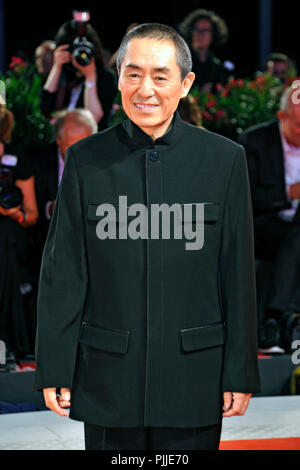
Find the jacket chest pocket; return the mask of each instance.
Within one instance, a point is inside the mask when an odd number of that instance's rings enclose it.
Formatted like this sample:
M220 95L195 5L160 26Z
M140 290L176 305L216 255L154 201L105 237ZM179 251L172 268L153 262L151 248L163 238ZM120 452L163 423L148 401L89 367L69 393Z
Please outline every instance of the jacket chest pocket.
M129 207L120 205L114 201L105 203L101 202L89 202L87 206L87 220L93 222L98 222L104 218L107 223L116 224L121 224L128 223L136 217L135 215L129 215L128 212ZM124 217L127 213L126 218Z
M178 222L185 221L194 223L199 222L203 222L203 219L201 205L203 208L204 222L216 222L219 218L219 202L204 202L198 203L185 203L179 204L181 214L177 218ZM93 221L98 221L105 215L100 211L99 206L103 206L103 209L108 208L108 213L104 216L110 221L120 223L119 214L119 210L123 208L127 213L129 208L128 206L121 206L114 202L105 203L97 202L89 202L87 208L87 219ZM128 219L132 219L137 216L126 215ZM113 216L115 212L116 216Z
M96 234L99 239L123 239L132 238L133 240L151 238L195 240L187 246L187 250L198 250L203 247L205 236L209 239L213 238L218 232L216 228L219 217L219 202L206 202L174 203L170 205L164 204L147 207L142 204L135 204L131 206L122 206L114 202L105 203L89 202L87 208L87 220L90 227L96 226ZM148 222L151 216L151 228L150 230ZM157 215L161 210L161 217ZM174 217L170 214L173 213Z

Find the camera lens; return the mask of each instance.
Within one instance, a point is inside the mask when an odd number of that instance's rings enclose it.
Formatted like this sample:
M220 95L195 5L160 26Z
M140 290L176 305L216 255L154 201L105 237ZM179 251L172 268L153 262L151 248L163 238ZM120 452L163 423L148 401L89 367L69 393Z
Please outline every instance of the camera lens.
M73 45L73 55L78 64L84 66L88 65L90 63L94 56L94 45L88 41L85 37L79 37L74 40Z

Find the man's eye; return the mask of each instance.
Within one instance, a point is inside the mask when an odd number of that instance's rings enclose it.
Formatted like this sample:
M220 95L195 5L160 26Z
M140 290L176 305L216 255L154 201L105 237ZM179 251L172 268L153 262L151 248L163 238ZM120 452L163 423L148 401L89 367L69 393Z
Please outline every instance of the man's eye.
M140 76L138 74L134 73L133 74L129 74L129 77L132 78L137 78Z
M164 77L156 77L156 80L160 81L164 81L167 79Z

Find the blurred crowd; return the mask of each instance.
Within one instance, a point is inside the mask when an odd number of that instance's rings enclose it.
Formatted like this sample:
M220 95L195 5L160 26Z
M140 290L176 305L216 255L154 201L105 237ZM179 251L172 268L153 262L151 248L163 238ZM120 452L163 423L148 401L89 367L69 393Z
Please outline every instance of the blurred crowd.
M54 127L55 140L42 148L30 150L14 145L11 140L15 117L5 104L0 104L0 244L2 267L0 271L0 338L6 343L7 363L1 370L14 370L17 362L25 358L33 360L36 325L36 303L40 266L44 245L55 205L56 196L63 173L67 148L80 139L107 128L118 91L116 61L117 51L112 53L104 48L100 38L86 16L78 14L61 26L54 37L37 45L33 59L37 73L41 78L40 110ZM300 194L300 100L294 99L297 89L287 87L281 99L280 109L272 122L263 123L249 129L240 136L239 143L244 146L248 164L254 220L255 254L257 262L258 324L258 340L260 351L266 353L292 353L293 341L300 339L300 217L297 210ZM201 92L217 93L219 87L235 77L236 66L230 60L220 61L217 50L227 42L229 33L225 20L212 11L197 9L189 14L177 27L191 48L195 78L194 86ZM266 59L264 72L279 79L283 83L297 74L296 64L285 53L273 52ZM203 127L202 114L193 97L189 95L178 105L182 119L198 127ZM138 24L134 23L128 26L127 32Z

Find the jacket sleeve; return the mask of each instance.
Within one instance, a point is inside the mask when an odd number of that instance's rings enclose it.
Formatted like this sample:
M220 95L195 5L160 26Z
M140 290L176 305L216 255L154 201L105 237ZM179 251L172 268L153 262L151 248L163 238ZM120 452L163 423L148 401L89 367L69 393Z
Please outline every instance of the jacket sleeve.
M87 268L85 250L85 242L83 216L81 204L79 183L73 154L70 147L67 152L65 166L43 253L40 273L37 305L36 368L34 387L37 391L47 387L71 387L74 373L80 327L87 286Z
M260 391L260 385L257 356L257 315L255 269L253 223L252 208L246 158L243 148L240 146L234 161L225 204L224 212L220 272L221 294L225 325L225 339L223 373L223 392L252 393Z

